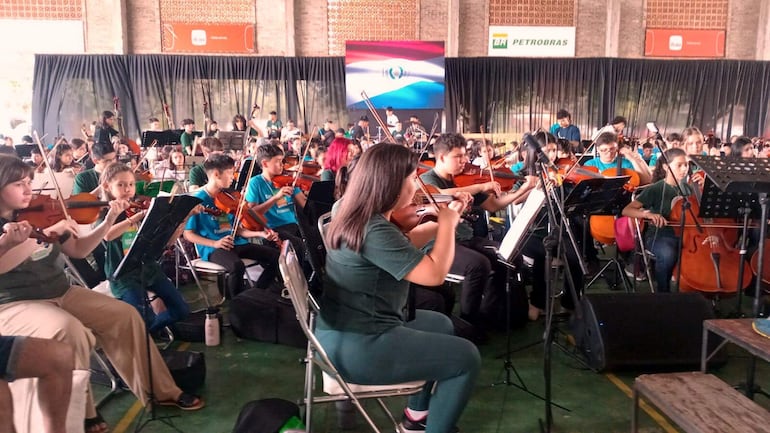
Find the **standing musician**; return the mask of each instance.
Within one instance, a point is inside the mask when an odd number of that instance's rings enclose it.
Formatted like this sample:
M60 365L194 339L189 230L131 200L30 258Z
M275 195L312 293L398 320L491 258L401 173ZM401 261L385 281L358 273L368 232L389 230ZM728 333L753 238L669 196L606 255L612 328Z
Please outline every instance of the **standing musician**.
M197 152L194 145L197 138L202 136L202 132L195 131L195 123L193 119L187 118L182 120L183 133L180 136L180 143L186 155L192 155L193 151Z
M461 296L461 317L474 325L483 327L486 316L491 314L494 308L498 305L505 288L506 268L499 263L494 248L498 246L488 239L474 236L472 227L466 223L458 224L456 252L451 267L451 272L465 276ZM440 135L433 146L436 159L435 168L419 176L426 184L435 186L443 194L467 193L473 196L473 205L490 212L495 212L513 204L521 202L526 197L526 193L536 185L536 177L530 176L525 184L517 191L503 195L499 183L493 181L461 187L457 187L454 181L454 177L461 174L467 162L465 138L461 134L449 133ZM494 265L495 271L492 284L487 281Z
M447 316L433 311L417 310L414 320L406 322L403 311L410 282L425 286L436 286L443 283L455 253L454 232L465 204L456 200L438 210L438 223L421 224L430 226L419 234L404 235L390 220L392 212L411 203L417 188L417 156L402 146L378 144L364 153L351 179L346 195L335 204L334 214L326 234L328 250L324 288L316 334L344 378L351 382L365 384L385 384L416 380L428 380L421 392L409 397L400 431L442 433L452 431L470 397L480 366L480 353L470 341L452 335L453 325ZM436 242L431 252L424 254L419 248L434 237Z
M385 108L386 116L386 124L392 135L400 134L402 126L398 117L395 115L393 107L389 106Z
M686 152L679 148L673 148L665 151L665 158L659 158L656 163L654 183L646 188L631 202L623 209L622 214L626 216L650 221L653 227L648 226L644 233L644 245L655 255L655 276L656 284L658 292L669 292L673 270L678 260L678 249L679 239L671 228L666 225L671 213L671 202L678 194L677 184L687 178L689 167ZM671 171L666 164L665 160L669 161Z
M225 293L231 297L236 295L244 290L243 283L245 267L240 258L248 258L258 261L264 270L255 284L257 288L266 288L276 279L279 251L273 246L250 243L247 238L260 237L273 241L279 239L273 231L251 231L240 226L233 236L232 231L235 223L233 214L225 213L218 216L202 212L189 218L184 231L184 238L196 245L200 259L215 263L225 268L227 273ZM216 208L215 199L224 189L230 188L234 175L234 160L229 156L221 154L212 154L203 164L208 179L204 187L190 194L201 199L205 208Z
M623 158L620 167L624 169L630 169L636 171L639 175L642 186L651 182L651 174L648 166L644 161L640 154L626 146L618 149L617 134L610 132L604 132L597 137L595 141L596 148L599 156L588 161L583 165L587 166L596 167L600 173L606 170L617 168L618 160L619 156Z
M115 129L116 119L115 114L110 111L104 111L102 114L100 123L95 127L93 136L95 144L99 144L104 146L109 145L113 145L113 137L119 137L119 132Z
M71 286L59 262L61 252L73 258L83 258L96 247L129 203L119 200L110 202L103 222L86 235L74 236L78 229L70 220L64 219L48 227L40 227L46 235L58 234L58 242L40 242L30 238L33 228L29 222L17 220L18 212L28 207L32 198L31 181L32 169L17 158L0 157L0 218L4 219L0 243L0 335L23 335L40 338L53 338L68 344L75 351L75 369L89 369L91 351L98 342L116 369L143 405L149 404L149 380L148 349L152 364L154 396L161 405L174 405L186 410L197 410L205 405L200 398L184 393L178 388L155 345L147 345L145 339L145 324L135 309L126 303L101 295L83 287ZM102 433L108 431L108 426L97 412L89 389L87 397L85 426L89 433Z
M356 125L351 129L351 139L359 141L369 136L369 121L368 116L364 115L360 117L360 118Z
M290 185L276 187L273 182L274 178L282 174L284 153L277 144L268 143L262 145L257 148L255 163L260 165L262 173L250 179L245 193L245 199L256 213L264 215L268 228L274 230L281 239L289 240L301 254L300 258L304 257L305 250L298 224L294 206L295 202L303 209L306 203L306 196L298 187Z

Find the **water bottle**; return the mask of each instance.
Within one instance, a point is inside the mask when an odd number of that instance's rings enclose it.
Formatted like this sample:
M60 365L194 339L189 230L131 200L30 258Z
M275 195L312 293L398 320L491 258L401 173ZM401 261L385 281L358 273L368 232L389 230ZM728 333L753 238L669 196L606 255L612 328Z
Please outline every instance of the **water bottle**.
M205 342L206 346L218 346L220 343L220 328L219 324L218 313L215 308L208 308L206 311L206 315L204 328L205 332Z

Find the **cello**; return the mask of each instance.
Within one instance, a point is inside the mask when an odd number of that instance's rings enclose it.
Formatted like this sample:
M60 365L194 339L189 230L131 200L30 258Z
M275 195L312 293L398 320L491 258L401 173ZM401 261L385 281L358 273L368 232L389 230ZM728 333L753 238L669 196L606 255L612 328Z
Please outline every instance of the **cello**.
M730 218L700 218L697 222L701 225L699 230L693 217L700 212L700 188L696 186L690 188L696 193L687 197L676 196L671 205L670 222L677 233L683 212L682 208L687 200L693 212L684 212L684 230L679 234L682 244L682 252L679 264L679 290L683 292L688 291L696 291L712 295L733 294L749 285L752 278L748 263L741 263L738 248L734 248L739 238L738 227ZM740 266L744 266L740 288L736 287Z
M615 240L615 217L611 215L592 215L589 220L590 232L593 238L603 244L612 244ZM629 180L624 186L625 190L631 192L640 185L640 175L634 170L622 167L623 156L618 153L617 158L616 167L607 169L601 172L601 175L605 177L619 176L629 176Z

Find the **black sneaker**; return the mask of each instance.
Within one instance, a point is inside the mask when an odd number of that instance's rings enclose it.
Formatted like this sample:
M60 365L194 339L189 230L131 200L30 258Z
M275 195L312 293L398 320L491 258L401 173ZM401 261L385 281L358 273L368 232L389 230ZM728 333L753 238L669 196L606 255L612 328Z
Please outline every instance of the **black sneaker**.
M413 421L409 419L405 414L400 425L400 431L404 433L421 433L425 432L426 428L427 417L420 421Z
M402 421L399 426L402 433L421 433L425 432L426 428L427 417L420 421L413 421L409 419L405 414ZM459 429L455 426L450 433L459 433Z

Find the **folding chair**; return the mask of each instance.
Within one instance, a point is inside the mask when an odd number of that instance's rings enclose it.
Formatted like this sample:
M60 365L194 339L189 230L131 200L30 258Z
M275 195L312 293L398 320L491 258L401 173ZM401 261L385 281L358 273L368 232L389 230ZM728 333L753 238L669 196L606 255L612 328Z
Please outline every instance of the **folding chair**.
M297 319L308 340L306 359L304 394L306 432L310 432L312 427L312 404L317 403L350 400L373 431L377 433L381 431L363 407L360 400L374 398L394 425L397 432L401 432L399 424L381 399L387 397L411 395L421 391L426 382L422 381L398 384L373 386L348 383L341 375L329 358L324 349L314 334L315 320L320 308L309 291L300 263L290 242L285 240L279 259L279 267L290 299L295 309ZM323 371L324 390L329 396L314 396L315 365Z
M215 275L218 289L222 296L221 305L227 298L227 292L224 281L224 277L226 273L226 269L218 264L200 259L197 255L197 248L194 248L195 256L193 259L185 247L180 237L176 242L176 267L177 271L176 280L178 285L180 269L190 271L197 286L207 305L211 305L208 301L208 297L199 280L198 273ZM246 271L243 276L248 280L250 287L255 287L255 283L262 271L261 267L256 260L246 258L242 258ZM184 259L184 263L179 262L182 257Z

